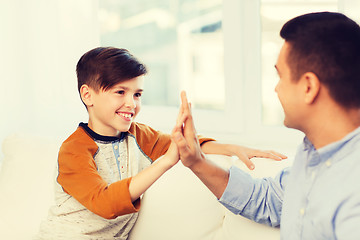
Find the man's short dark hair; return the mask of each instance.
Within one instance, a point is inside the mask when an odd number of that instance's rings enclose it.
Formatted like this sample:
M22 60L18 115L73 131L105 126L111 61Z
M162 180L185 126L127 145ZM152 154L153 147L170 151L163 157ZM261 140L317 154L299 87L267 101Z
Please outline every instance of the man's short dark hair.
M146 67L135 58L128 50L111 47L99 47L89 51L82 56L78 62L76 69L78 81L78 88L79 92L82 85L86 84L97 91L101 89L106 90L121 82L143 75L147 73Z
M321 83L327 87L333 99L345 108L360 108L360 28L358 24L341 13L323 12L302 15L292 19L285 24L280 31L280 35L290 46L287 62L292 72L292 79L296 82L305 72L312 72L317 75Z

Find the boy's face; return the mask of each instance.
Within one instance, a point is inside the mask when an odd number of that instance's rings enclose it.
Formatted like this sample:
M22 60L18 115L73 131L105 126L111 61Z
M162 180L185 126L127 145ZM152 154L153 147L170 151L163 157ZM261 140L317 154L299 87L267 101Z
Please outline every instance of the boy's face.
M89 115L89 127L98 134L106 136L118 136L119 133L128 131L132 122L140 110L141 106L141 95L143 91L143 86L144 76L142 75L129 80L124 81L105 91L101 89L97 92L90 88L89 89L91 96L90 104L87 104Z

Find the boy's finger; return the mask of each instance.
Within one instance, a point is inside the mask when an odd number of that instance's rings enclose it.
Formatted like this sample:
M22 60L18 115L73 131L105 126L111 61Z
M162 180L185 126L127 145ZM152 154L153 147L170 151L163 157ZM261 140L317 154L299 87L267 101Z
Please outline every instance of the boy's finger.
M173 141L174 141L178 148L180 156L181 155L187 155L190 149L189 148L185 138L184 138L182 134L177 131L173 134Z
M252 170L256 167L255 166L251 160L246 156L245 155L241 155L236 157L240 158L238 159L240 160L251 170Z
M178 115L176 120L176 124L180 124L181 117L182 117L184 112L183 109L183 104L180 105L180 106Z
M269 152L274 155L280 157L282 159L287 159L287 156L283 154L270 150Z
M187 92L183 91L181 93L181 100L183 108L183 112L186 113L187 111L191 111L189 109L189 104L186 93Z
M254 157L260 157L272 159L278 161L280 161L287 158L288 157L284 155L273 151L261 151L259 150L254 153Z

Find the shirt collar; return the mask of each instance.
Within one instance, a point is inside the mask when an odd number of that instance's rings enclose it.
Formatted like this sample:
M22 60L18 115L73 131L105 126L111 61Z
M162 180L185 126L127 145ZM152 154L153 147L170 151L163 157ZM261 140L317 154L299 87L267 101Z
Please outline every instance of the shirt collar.
M341 155L349 152L345 150L352 148L352 144L348 144L349 142L353 142L354 143L358 141L356 140L360 140L360 127L358 127L358 128L346 135L345 137L338 141L329 144L321 148L318 149L317 150L306 136L303 141L304 151L308 151L309 156L308 159L308 164L309 166L313 166L317 165L321 162L332 160L341 159Z
M118 137L111 136L107 136L101 135L95 132L91 129L89 128L87 123L80 122L79 127L81 127L95 140L97 140L103 142L113 142L121 140L125 138L127 134L126 132L121 132L120 136Z

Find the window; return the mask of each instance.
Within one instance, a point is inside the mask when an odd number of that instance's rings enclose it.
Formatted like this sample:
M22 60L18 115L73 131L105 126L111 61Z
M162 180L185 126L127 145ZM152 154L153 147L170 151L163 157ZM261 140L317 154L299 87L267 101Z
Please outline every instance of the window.
M266 125L278 125L282 124L283 116L283 112L280 104L276 96L273 92L274 89L278 80L278 77L274 68L274 64L276 63L277 57L283 41L279 36L280 29L285 22L294 17L306 13L320 11L338 11L338 0L305 0L301 1L285 0L261 0L261 50L262 48L261 56L262 78L262 122Z
M198 1L184 0L180 1L174 0L162 0L150 1L146 0L126 1L121 1L99 0L100 8L99 14L101 22L101 45L123 47L128 49L149 67L149 72L145 86L145 93L143 99L143 105L178 106L179 98L178 94L181 89L187 89L192 98L193 103L197 108L212 109L224 109L224 88L222 22L222 0L202 0ZM203 86L207 86L205 92Z
M160 130L171 131L177 115L177 108L179 104L179 90L186 89L194 106L193 112L198 131L203 134L237 140L242 139L260 141L278 141L289 142L293 135L297 144L300 135L282 125L283 113L274 89L278 80L274 67L282 42L279 33L281 26L288 20L300 14L315 11L338 11L347 12L354 7L359 8L352 0L202 0L164 0L148 1L144 0L124 1L102 0L99 4L99 16L101 28L101 45L127 48L150 68L146 82L142 113L138 117L138 121L147 123ZM357 11L351 10L355 16Z
M212 118L213 122L201 123L200 129L208 130L214 127L211 125L224 119L226 108L224 66L223 20L223 0L217 0L161 0L149 1L145 0L123 1L101 0L99 4L100 40L102 46L111 46L126 48L148 66L149 73L145 82L145 92L143 96L143 110L137 119L159 128L170 130L174 121L168 119L176 119L179 102L179 94L182 89L186 90L194 107L194 113L200 119ZM162 119L166 116L166 120Z

